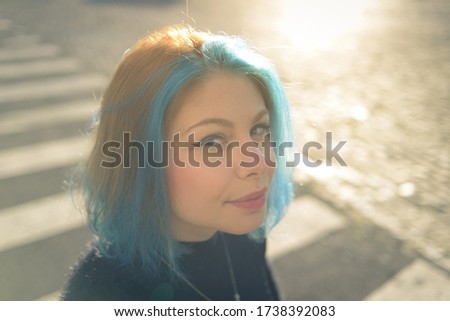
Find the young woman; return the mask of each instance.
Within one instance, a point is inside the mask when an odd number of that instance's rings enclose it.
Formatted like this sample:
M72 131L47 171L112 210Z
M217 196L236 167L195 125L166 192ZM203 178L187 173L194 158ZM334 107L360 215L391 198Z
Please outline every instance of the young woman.
M95 132L95 144L83 168L80 184L90 225L95 238L89 250L74 269L62 294L62 300L278 300L277 290L265 257L265 236L282 217L292 197L291 175L283 156L273 147L292 140L288 104L280 81L272 65L239 38L200 32L186 26L172 26L142 38L125 54L104 95Z

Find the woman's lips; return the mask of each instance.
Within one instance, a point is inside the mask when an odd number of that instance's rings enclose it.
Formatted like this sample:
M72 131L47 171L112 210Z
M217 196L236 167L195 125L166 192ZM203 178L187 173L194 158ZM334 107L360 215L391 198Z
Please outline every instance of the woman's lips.
M237 207L245 209L254 210L258 209L265 205L266 199L266 188L265 188L260 191L249 194L239 199L226 202Z

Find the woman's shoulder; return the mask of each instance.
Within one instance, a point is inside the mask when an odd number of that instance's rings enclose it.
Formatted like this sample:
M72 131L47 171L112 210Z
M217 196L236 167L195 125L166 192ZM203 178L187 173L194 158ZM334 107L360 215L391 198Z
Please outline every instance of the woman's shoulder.
M95 245L91 245L72 269L67 282L61 294L61 300L92 301L101 301L118 300L122 301L141 300L159 300L190 299L198 296L178 284L173 285L165 278L157 279L149 277L142 269L136 266L122 264L103 255ZM258 242L252 240L246 235L234 235L224 233L225 242L231 256L236 265L236 273L242 274L244 272L260 276L259 270L265 266L265 240ZM224 261L223 243L218 236L210 241L191 248L195 251L184 257L182 263L188 266L197 266L199 261L203 262L204 257L208 257L211 264ZM228 269L224 272L219 268L218 273L228 273ZM207 275L213 275L215 271L211 270ZM242 279L247 279L249 275L243 275ZM203 279L205 274L197 277ZM225 262L219 266L226 266ZM245 270L240 271L243 266Z
M121 264L114 260L106 257L94 246L90 246L78 262L72 269L67 282L61 294L61 300L78 300L82 301L97 300L101 301L114 300L142 300L145 292L140 291L142 281L144 277L143 272L130 266Z

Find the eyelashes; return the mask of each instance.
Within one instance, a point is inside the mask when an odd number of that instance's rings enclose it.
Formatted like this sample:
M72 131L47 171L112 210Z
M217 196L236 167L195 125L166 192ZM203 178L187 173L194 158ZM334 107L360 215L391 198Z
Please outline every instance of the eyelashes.
M218 147L227 141L226 136L221 134L213 134L209 135L197 142L192 143L192 147L201 147L203 148ZM271 132L271 128L270 124L265 123L261 123L254 126L250 131L250 136L256 141L261 141L270 137Z
M270 124L258 124L252 128L251 133L252 137L255 136L264 136L271 133L271 128Z
M214 135L210 135L204 138L198 142L192 143L192 146L197 147L207 147L207 148L219 145L224 139L225 138L220 135L216 134Z

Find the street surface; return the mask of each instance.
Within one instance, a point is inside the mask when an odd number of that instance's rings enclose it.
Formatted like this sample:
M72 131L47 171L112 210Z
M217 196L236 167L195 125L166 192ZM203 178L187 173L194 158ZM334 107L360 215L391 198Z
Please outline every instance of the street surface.
M246 36L260 51L274 61L289 95L299 149L307 142L316 141L324 145L326 132L332 132L334 146L340 141L347 141L339 153L348 165L309 167L302 165L296 169L297 196L285 219L270 236L268 254L284 300L450 300L450 126L450 3L443 0L418 1L394 0L338 1L327 0L239 1L190 1L188 10L184 1L56 0L41 1L19 0L0 3L0 300L55 300L69 270L91 237L82 215L74 207L64 183L74 165L83 157L88 141L86 134L90 117L98 106L102 91L124 51L146 32L173 23L189 22L202 29ZM326 160L325 149L309 154L313 159Z

